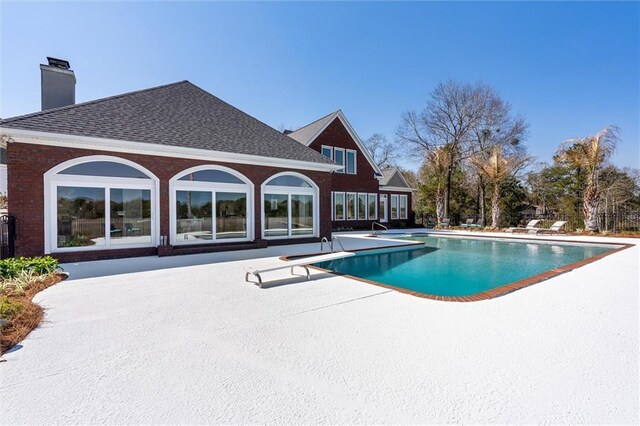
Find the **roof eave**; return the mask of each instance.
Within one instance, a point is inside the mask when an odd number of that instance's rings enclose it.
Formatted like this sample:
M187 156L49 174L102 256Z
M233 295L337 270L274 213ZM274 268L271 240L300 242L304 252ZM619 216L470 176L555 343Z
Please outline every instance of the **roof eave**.
M276 167L329 172L339 170L342 166L335 164L269 157L246 154L210 150L140 142L83 136L27 130L8 127L0 127L0 133L2 139L10 143L24 143L40 145L86 149L91 149L114 152L139 154L154 156L187 158L192 159L200 159L221 162L236 163Z
M307 146L311 145L319 136L336 118L339 118L358 147L372 167L375 173L382 175L382 171L373 160L368 150L351 125L341 110L338 110L328 116L326 123L307 141L303 143Z

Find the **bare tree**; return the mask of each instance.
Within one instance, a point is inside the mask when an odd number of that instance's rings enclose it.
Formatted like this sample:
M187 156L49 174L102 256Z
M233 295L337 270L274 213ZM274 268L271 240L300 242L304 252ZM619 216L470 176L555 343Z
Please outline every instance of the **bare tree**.
M463 153L463 157L484 157L488 159L493 153L493 147L498 146L503 154L508 156L517 155L523 156L526 151L522 142L527 137L528 129L528 124L523 116L512 116L510 104L502 99L495 89L480 82L477 86L478 100L481 111L471 130L471 142L468 146L468 152ZM485 204L486 194L486 188L485 175L476 167L477 194L476 203L476 210L480 218L486 220Z
M420 112L410 111L404 113L401 117L401 123L396 133L398 140L407 144L418 155L422 156L442 147L447 153L449 163L446 167L446 181L444 191L443 215L447 217L449 213L449 204L451 188L451 178L454 166L459 161L466 150L471 139L471 131L480 118L482 111L482 94L479 86L450 80L440 84L431 92L429 100L424 110Z
M478 155L471 157L471 161L478 169L479 173L487 179L493 186L493 192L491 201L492 209L492 228L499 228L501 216L500 199L500 185L523 165L527 161L527 157L519 157L515 155L509 157L505 157L499 145L494 145L490 156Z
M445 145L428 151L425 162L429 169L429 171L435 187L435 200L437 223L441 223L443 219L447 217L445 209L445 205L447 178L449 172L451 161L451 156L450 145Z
M364 142L365 146L371 154L375 163L382 169L395 166L401 154L399 149L391 142L387 139L385 135L379 133L375 133L368 139Z

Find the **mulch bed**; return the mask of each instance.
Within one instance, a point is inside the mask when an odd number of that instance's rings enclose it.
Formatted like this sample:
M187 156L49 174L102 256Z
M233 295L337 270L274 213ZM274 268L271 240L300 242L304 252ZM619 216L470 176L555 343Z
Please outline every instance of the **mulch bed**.
M6 352L21 341L34 329L38 326L42 319L44 314L44 309L32 301L33 297L41 291L62 281L69 276L64 273L57 273L44 280L29 285L24 295L16 296L14 295L8 296L10 301L20 303L22 306L20 313L1 329L0 350L0 355Z

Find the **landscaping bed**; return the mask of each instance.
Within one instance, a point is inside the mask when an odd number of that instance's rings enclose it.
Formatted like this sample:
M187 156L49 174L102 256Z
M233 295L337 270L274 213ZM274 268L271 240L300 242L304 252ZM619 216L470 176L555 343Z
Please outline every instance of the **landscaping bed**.
M65 279L68 275L60 270L57 260L47 256L47 257L5 259L0 261L0 318L4 325L0 325L0 354L4 353L25 338L39 324L43 317L43 309L32 301L33 297L39 292Z

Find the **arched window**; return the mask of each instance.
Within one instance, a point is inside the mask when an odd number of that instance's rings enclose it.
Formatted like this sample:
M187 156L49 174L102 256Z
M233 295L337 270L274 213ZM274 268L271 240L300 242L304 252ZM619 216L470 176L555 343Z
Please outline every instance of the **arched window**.
M157 203L158 179L149 171L136 163L116 157L106 156L91 156L71 160L54 167L45 174L45 203L48 214L45 214L45 227L47 235L45 239L45 251L50 252L146 247L155 246L158 233L158 207Z
M294 172L284 172L276 175L267 180L262 186L263 202L262 210L263 214L263 237L267 239L318 236L318 188L312 180L305 176Z
M171 208L171 233L172 243L179 245L219 242L246 241L253 238L253 186L249 179L233 169L221 166L199 166L183 171L170 180Z

